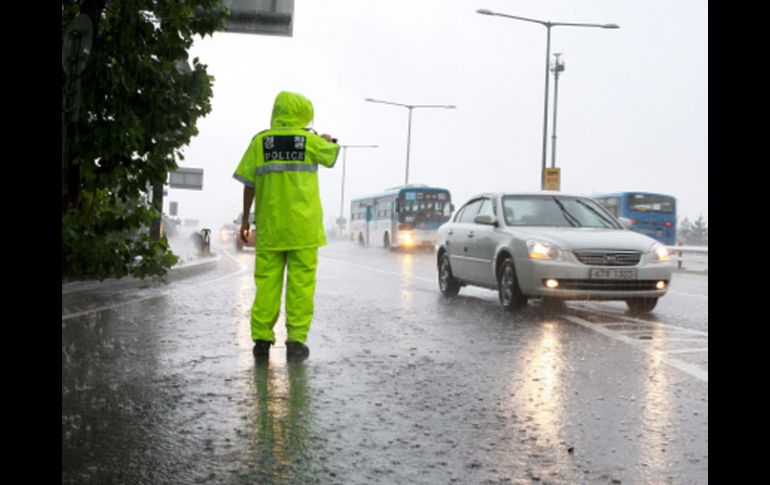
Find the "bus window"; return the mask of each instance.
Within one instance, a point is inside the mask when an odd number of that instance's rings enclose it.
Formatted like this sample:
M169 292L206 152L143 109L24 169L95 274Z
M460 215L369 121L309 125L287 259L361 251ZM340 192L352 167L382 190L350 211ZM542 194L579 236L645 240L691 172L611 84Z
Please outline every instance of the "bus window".
M674 213L674 199L666 196L645 194L633 194L629 196L628 205L628 209L632 211L638 211L643 212L648 211L664 213Z

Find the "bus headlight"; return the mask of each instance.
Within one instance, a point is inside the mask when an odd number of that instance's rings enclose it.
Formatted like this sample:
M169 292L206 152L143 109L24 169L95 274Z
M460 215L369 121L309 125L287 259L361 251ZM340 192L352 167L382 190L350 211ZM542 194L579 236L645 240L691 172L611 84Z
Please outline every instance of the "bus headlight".
M414 243L414 238L412 233L410 232L400 232L398 233L399 241L400 243L406 246L412 246Z
M529 240L527 243L529 257L530 259L543 260L560 261L564 260L564 252L557 246L547 242L536 240Z
M652 254L652 262L670 262L670 257L668 251L664 245L657 243L652 246L651 252Z

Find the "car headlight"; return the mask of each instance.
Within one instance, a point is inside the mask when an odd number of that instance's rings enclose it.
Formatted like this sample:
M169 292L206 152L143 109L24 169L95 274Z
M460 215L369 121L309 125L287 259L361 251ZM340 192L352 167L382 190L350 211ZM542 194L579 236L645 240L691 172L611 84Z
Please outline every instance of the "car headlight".
M527 241L529 259L557 261L565 260L563 251L557 246L547 242L536 240Z
M657 243L651 247L652 261L655 262L668 262L671 260L667 248L661 244Z

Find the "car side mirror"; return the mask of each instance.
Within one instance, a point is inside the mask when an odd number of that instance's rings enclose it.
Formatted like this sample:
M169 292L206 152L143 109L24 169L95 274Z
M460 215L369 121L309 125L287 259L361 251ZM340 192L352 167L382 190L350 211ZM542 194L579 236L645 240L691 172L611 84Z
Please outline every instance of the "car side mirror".
M633 226L633 224L631 220L627 218L623 217L619 217L618 219L622 226L626 229L631 230Z
M497 226L497 221L495 217L496 216L486 214L484 215L477 215L474 219L474 223L479 224Z
M455 205L454 204L450 204L450 213L454 213L455 209Z

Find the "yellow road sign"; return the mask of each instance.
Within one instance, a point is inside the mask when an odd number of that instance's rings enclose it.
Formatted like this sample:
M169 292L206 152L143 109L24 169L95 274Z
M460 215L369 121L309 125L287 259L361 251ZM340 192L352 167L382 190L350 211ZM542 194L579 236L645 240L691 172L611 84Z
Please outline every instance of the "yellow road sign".
M560 191L560 168L546 168L545 171L544 190L549 190Z

